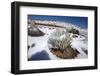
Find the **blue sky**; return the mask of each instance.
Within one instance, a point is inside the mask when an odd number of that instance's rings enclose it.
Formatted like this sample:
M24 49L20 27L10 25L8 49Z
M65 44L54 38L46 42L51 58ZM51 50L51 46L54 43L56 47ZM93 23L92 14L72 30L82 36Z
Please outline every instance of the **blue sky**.
M33 20L44 20L57 21L65 22L70 23L76 25L77 25L82 28L87 28L88 26L88 17L83 17L69 16L58 16L44 15L28 15L28 19Z

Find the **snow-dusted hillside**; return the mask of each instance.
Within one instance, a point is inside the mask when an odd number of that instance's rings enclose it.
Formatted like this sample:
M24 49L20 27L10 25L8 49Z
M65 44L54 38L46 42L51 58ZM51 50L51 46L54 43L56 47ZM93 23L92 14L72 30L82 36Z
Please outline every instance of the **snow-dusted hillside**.
M71 44L72 48L73 48L77 49L79 53L76 58L87 58L88 56L88 46L87 41L88 43L87 37L88 39L87 29L83 29L77 26L78 25L72 25L74 24L67 23L56 21L46 21L34 20L38 29L44 33L46 34L43 36L37 36L39 37L33 36L28 36L28 46L30 46L29 50L28 51L28 59L33 60L39 60L40 57L40 60L46 60L57 59L61 59L57 57L57 56L50 52L50 50L48 46L48 40L52 33L57 30L62 29L62 30L67 29L71 29L73 28L79 31L79 35L77 35L77 37L75 33L75 37L74 36L73 38L74 34L70 33L71 39L72 37ZM64 29L60 28L59 29L56 27L52 27L54 26L61 26L65 27ZM42 24L43 25L38 25L38 23ZM45 26L47 25L53 25L51 26ZM48 58L46 57L44 56L48 56ZM31 22L31 20L28 21ZM34 46L31 45L35 44L34 45ZM41 58L42 57L44 58Z

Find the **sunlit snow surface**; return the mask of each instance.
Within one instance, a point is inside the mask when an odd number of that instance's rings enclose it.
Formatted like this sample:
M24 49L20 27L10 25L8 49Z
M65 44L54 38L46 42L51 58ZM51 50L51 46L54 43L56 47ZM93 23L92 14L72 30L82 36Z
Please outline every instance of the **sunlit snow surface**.
M47 40L48 42L48 38L56 29L42 28L38 28L46 34L43 36L36 37L28 36L28 46L32 46L30 45L35 44L35 46L34 47L30 47L28 51L28 59L33 60L31 59L35 60L39 60L38 58L40 58L40 60L49 60L59 59L61 59L55 56L55 55L51 53L48 47ZM84 50L87 50L88 52L88 47L86 46L88 46L86 38L87 35L83 36L79 35L78 36L77 38L73 38L71 42L71 47L77 49L79 53L77 57L76 58L76 59L83 58L87 58L88 57L88 53L87 55ZM85 32L85 30L81 30L83 31L79 31L83 34L81 35L86 34ZM35 59L31 57L36 57L36 59ZM80 30L80 28L77 28L76 26L76 28ZM64 22L63 24L66 25ZM74 24L73 26L75 27ZM44 57L47 56L49 57ZM60 25L60 23L58 24ZM61 24L62 26L62 22ZM69 25L68 27L70 27Z

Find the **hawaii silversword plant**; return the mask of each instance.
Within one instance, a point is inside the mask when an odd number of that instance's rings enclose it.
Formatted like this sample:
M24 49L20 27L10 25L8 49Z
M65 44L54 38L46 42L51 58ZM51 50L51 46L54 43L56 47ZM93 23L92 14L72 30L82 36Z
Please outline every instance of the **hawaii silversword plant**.
M64 29L61 29L57 30L51 34L51 36L49 38L48 43L50 48L53 49L58 49L62 51L66 49L66 48L70 46L71 42L71 38L69 33L68 33L67 29L63 30Z

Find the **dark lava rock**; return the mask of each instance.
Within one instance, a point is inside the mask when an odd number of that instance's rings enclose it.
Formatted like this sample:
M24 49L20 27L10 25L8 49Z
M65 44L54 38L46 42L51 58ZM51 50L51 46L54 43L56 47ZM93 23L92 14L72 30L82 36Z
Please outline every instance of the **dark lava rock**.
M82 49L85 53L86 54L88 55L88 50L84 49Z
M75 29L73 29L68 32L71 33L79 35L79 31Z
M28 35L31 36L44 36L45 34L37 28L31 28L33 27L29 28L28 29Z
M36 46L35 45L34 42L31 46L32 47Z
M83 51L87 54L88 54L88 51L86 50Z
M77 38L79 36L75 34L74 33L72 37L75 38Z
M28 22L28 35L31 36L44 36L45 35L36 25L34 21L33 21L29 24Z
M28 44L28 51L30 47Z

